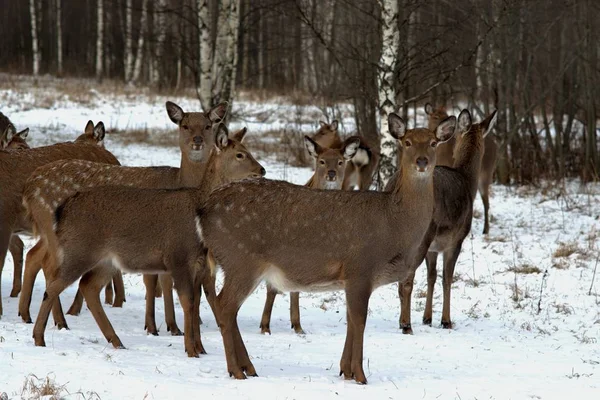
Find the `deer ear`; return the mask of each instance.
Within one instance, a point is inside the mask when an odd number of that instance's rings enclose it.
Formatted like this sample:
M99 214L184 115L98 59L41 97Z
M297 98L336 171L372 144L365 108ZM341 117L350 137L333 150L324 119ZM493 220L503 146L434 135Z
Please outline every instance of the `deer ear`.
M323 121L319 121L320 127L321 128L326 127L328 124L327 123Z
M92 136L94 133L94 125L93 121L89 120L86 125L86 126L84 130L84 134Z
M245 127L241 129L232 134L232 138L237 141L240 142L242 142L247 132L247 127Z
M29 132L29 128L25 128L25 129L17 133L16 136L23 138L21 139L26 139L28 136Z
M208 113L208 117L213 123L222 121L226 115L229 104L228 102L221 102L214 107L210 109Z
M458 117L458 125L456 130L462 134L466 133L471 128L472 122L471 115L469 111L467 109L463 109L460 113Z
M346 138L345 144L343 150L343 155L346 160L351 160L356 154L359 148L360 144L360 138L356 136L353 136L347 139Z
M483 137L486 137L493 128L495 126L497 119L497 110L493 111L485 120L480 123L482 127L484 130Z
M4 132L5 138L7 145L13 138L13 137L17 135L16 129L12 123L9 123Z
M99 121L94 128L93 133L93 135L94 139L100 142L104 139L105 135L105 127L102 121Z
M338 129L338 120L333 120L331 124L330 125L330 129L334 131L337 131Z
M215 145L216 147L218 152L219 152L225 149L229 144L229 133L227 128L223 123L219 123L216 129L215 140Z
M170 101L166 101L166 107L167 113L172 122L178 125L180 124L183 119L184 115L184 113L183 109L176 104Z
M437 138L440 142L445 142L453 137L456 129L457 121L455 116L451 116L441 121L436 129L435 134Z
M429 115L433 113L433 107L430 103L426 103L424 109L426 114Z
M309 153L313 158L317 158L320 153L322 153L322 147L315 141L308 136L304 135L305 146L306 148Z
M396 140L400 140L404 136L406 132L406 124L401 117L394 113L390 113L388 116L388 126L390 133Z

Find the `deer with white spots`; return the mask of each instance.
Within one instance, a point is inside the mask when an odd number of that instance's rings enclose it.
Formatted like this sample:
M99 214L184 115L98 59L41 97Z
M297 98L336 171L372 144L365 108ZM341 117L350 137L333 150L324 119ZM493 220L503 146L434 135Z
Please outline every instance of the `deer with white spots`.
M335 148L329 148L322 146L309 136L305 136L305 146L309 153L315 160L315 170L312 176L305 186L315 189L341 190L347 168L347 164L354 157L360 146L360 138L356 136L349 137L339 146ZM274 302L278 292L274 287L267 285L267 296L260 324L261 333L267 333L271 334L270 325L271 316ZM290 315L291 327L297 334L304 334L300 321L299 296L299 292L290 292Z
M123 344L115 332L106 315L98 298L99 290L113 266L127 272L150 274L170 274L178 294L184 314L184 338L185 350L189 357L196 357L205 351L201 343L199 317L200 287L207 275L203 263L206 251L199 237L200 232L196 210L205 200L212 189L234 179L263 176L266 171L239 142L229 139L227 129L220 123L215 127L216 135L206 165L203 184L197 188L165 189L140 189L132 187L98 187L72 196L56 209L53 222L56 247L49 249L57 255L53 259L59 263L47 265L48 272L47 287L34 328L33 336L37 346L45 346L44 332L52 305L62 291L81 277L80 287L90 310L107 340L116 348L122 348Z
M166 102L166 110L171 120L179 126L179 140L181 155L181 168L167 167L133 167L111 166L88 162L70 160L60 161L46 165L36 170L25 186L23 198L36 231L42 238L27 254L23 291L19 304L19 313L25 322L31 323L30 306L34 282L40 268L46 273L45 266L56 262L45 259L53 255L47 249L56 247L56 236L53 231L54 213L58 205L77 192L100 186L126 186L142 188L163 188L200 187L206 179L209 154L214 144L214 129L226 114L227 104L222 102L206 113L200 112L187 113L174 103ZM172 293L172 282L168 274L160 276L164 291L165 315L167 329L173 336L182 334L176 323ZM147 292L146 328L153 336L158 334L154 317L154 306L157 275L144 276ZM83 301L83 294L79 290L76 298L68 313L72 315L79 315ZM245 130L237 133L234 137L239 142L244 137ZM55 313L61 312L58 304ZM117 269L116 275L121 276Z
M428 285L425 309L423 316L423 324L432 325L432 311L433 295L437 274L436 264L439 252L443 254L443 308L441 322L443 328L452 329L450 311L451 289L455 266L465 238L471 230L473 203L477 192L482 159L485 147L485 139L495 124L496 112L494 112L483 121L477 124L471 124L471 115L467 110L463 110L458 117L458 126L453 153L454 164L452 168L445 166L436 166L433 174L435 207L432 221L415 262L417 267L425 259L427 267L427 279ZM411 317L411 300L415 271L413 270L405 280L399 282L398 292L401 302L400 327L404 334L412 334ZM402 175L400 171L391 178L386 187L386 191L394 191L397 179Z
M238 309L259 283L264 281L281 291L316 291L345 290L347 309L347 336L340 364L340 374L359 383L368 383L363 368L363 340L370 295L377 287L401 280L410 274L419 247L430 224L434 209L433 171L436 159L435 146L453 137L457 118L449 117L433 131L423 128L407 130L404 121L392 112L388 119L390 133L403 145L402 173L392 192L315 190L281 181L257 180L233 183L214 191L204 206L198 210L202 237L209 251L208 262L212 273L218 264L224 273L223 287L218 296L219 318L229 374L240 380L257 374L240 334L237 322ZM357 226L361 228L360 234L354 233Z
M73 142L67 142L32 149L15 151L0 150L0 206L0 275L3 268L6 254L12 237L18 234L32 234L32 226L25 214L25 209L22 203L22 195L26 180L37 167L62 159L81 159L111 164L118 164L117 159L108 151L103 146L105 131L103 123L99 122L95 127L90 120L85 129L85 133L81 135ZM54 320L60 328L66 326L66 321ZM2 307L0 298L0 315L2 315Z

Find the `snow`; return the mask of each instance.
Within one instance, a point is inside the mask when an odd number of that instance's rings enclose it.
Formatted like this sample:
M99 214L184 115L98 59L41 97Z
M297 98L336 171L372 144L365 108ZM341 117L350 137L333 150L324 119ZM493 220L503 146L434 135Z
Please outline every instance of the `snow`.
M442 300L440 259L434 302L434 326L421 325L426 278L424 265L418 270L413 295L412 322L414 335L402 335L398 328L399 306L396 284L379 288L371 297L365 340L364 367L370 384L363 387L337 376L346 331L344 292L301 294L301 319L306 335L297 335L289 328L289 295L277 296L271 323L272 336L261 336L259 326L266 290L262 284L241 308L238 319L243 338L260 377L238 382L228 377L221 337L205 299L202 303L202 340L209 354L190 360L184 353L182 337L171 337L162 323L159 337L147 336L144 330L144 287L140 276L124 275L127 297L124 308L105 308L109 318L127 350L115 350L107 343L86 307L79 317L66 316L70 329L59 331L50 325L46 332L47 348L34 347L31 336L33 325L23 323L17 315L17 299L9 298L13 275L12 260L8 255L1 281L5 314L0 321L0 393L7 392L9 398L21 398L23 385L31 373L42 380L48 376L65 389L61 394L67 399L179 399L194 397L283 399L336 398L508 399L597 398L600 391L600 322L599 271L590 290L598 257L599 187L580 188L576 183L567 183L565 187L519 188L493 186L491 234L482 236L482 204L478 198L472 234L466 239L458 261L452 293L451 314L455 329L446 331L440 327ZM73 138L89 119L104 121L109 129L140 127L172 129L172 123L167 118L162 97L116 95L106 101L100 93L89 104L62 99L46 109L32 108L29 94L0 88L0 107L19 127L30 125L32 146ZM113 135L107 135L106 146L126 165L179 165L178 151L175 147L120 143ZM233 108L253 115L266 110L278 116L266 123L234 121L234 126L248 125L250 135L289 125L281 109L294 107L277 104L244 102ZM282 164L271 157L259 159L271 178L286 179L301 185L308 180L311 170ZM321 118L309 106L303 110L302 130L314 129ZM33 298L31 312L35 319L43 293L43 275L39 275ZM195 100L180 98L174 100L187 110L198 108ZM62 296L64 308L72 301L76 288L71 286ZM566 257L553 256L557 249L564 250L569 243L574 253ZM165 321L162 301L157 301L157 322ZM512 270L539 267L540 273L522 274ZM176 309L179 326L183 328L183 314L177 302ZM34 243L32 239L25 240L28 250Z

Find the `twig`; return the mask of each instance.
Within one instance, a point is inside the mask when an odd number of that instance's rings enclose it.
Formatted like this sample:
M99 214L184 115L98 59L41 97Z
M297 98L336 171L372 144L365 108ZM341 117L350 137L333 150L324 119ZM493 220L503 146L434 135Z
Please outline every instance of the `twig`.
M548 271L547 268L544 272L544 273L542 276L542 282L540 286L540 294L538 302L537 312L538 316L541 312L541 305L543 293L543 289L544 287L545 281L548 275Z
M597 268L598 263L600 258L600 252L599 252L596 258L593 274L593 275L589 291L588 290L588 295L591 295L592 290L595 279Z

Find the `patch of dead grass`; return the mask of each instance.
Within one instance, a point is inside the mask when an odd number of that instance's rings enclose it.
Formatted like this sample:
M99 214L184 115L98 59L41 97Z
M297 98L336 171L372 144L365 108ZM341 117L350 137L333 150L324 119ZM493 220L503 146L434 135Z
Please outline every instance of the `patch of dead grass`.
M559 246L557 248L553 253L553 258L566 258L576 253L585 253L585 251L578 246L577 242L559 242Z
M507 269L506 272L511 272L519 274L534 274L541 273L542 271L539 267L529 264L525 263L517 266L512 266Z
M56 383L54 379L49 376L41 379L31 373L25 380L21 393L21 399L31 400L44 398L46 400L60 400L62 392L66 392L65 385L60 385Z

